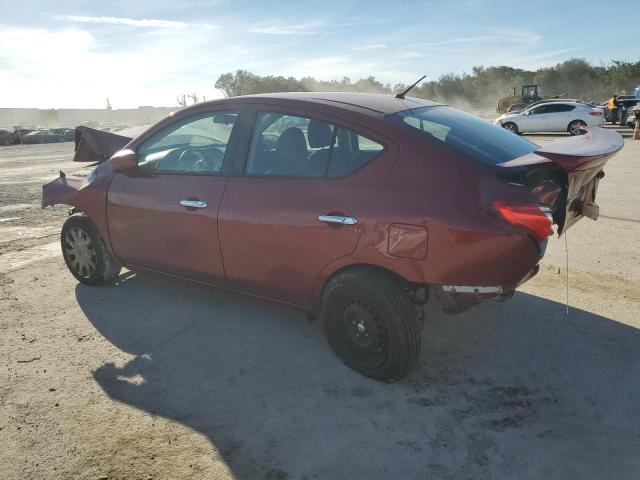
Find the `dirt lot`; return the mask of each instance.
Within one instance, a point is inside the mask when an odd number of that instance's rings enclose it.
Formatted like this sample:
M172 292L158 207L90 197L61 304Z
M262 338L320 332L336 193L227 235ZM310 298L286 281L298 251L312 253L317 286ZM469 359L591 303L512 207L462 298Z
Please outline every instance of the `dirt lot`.
M423 361L409 379L393 386L376 383L351 372L334 357L322 337L318 322L308 323L303 314L287 308L159 276L125 273L116 285L97 289L80 286L66 270L59 252L58 233L67 209L39 209L40 185L61 170L78 169L70 163L72 143L0 148L0 478L165 479L189 478L286 479L468 479L633 479L640 470L640 141L627 140L624 150L607 166L599 197L603 217L596 223L585 219L569 231L570 277L570 312L565 314L565 240L552 239L540 273L507 303L487 303L461 315L448 317L433 310L425 324ZM535 137L534 142L547 143L552 137Z

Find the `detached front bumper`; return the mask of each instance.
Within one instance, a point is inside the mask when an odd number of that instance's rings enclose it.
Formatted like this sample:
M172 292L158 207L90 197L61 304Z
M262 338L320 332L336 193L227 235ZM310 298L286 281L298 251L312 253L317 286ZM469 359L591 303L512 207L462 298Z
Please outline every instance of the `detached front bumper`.
M488 299L506 299L513 295L517 288L535 276L539 270L539 265L535 265L535 267L522 278L517 284L509 285L485 286L453 285L442 285L434 287L435 295L445 313L459 313L464 311L476 304Z

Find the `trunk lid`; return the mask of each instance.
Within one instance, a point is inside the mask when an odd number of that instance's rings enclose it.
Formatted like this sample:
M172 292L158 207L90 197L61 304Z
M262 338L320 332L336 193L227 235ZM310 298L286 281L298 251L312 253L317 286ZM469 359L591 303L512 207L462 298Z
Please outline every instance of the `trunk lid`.
M601 128L585 128L587 134L560 139L533 152L498 165L504 168L539 166L546 163L552 163L558 166L566 175L560 190L557 194L561 195L561 214L555 220L560 234L579 220L584 216L597 220L599 208L595 202L596 193L599 181L604 175L603 168L606 162L623 147L624 141L621 135L614 131ZM550 189L542 184L533 189L543 203L548 202Z

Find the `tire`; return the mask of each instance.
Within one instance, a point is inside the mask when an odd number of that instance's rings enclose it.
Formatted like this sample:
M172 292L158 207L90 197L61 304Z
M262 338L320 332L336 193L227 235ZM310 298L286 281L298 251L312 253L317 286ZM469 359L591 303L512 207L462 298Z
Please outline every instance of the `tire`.
M121 263L111 255L93 222L87 217L81 214L77 214L68 218L63 225L61 235L61 244L63 256L67 266L76 279L86 285L98 285L112 282L118 275L122 267Z
M514 122L507 122L503 124L502 127L516 134L520 133L519 132L519 130L517 126Z
M585 122L581 120L574 120L568 125L567 130L570 135L574 136L581 135L585 133L585 131L577 127L582 126L587 126Z
M339 273L325 287L322 302L322 322L326 338L334 353L351 369L365 376L388 383L402 379L416 364L420 355L421 339L421 323L416 313L415 307L400 284L388 274L373 270L362 270Z

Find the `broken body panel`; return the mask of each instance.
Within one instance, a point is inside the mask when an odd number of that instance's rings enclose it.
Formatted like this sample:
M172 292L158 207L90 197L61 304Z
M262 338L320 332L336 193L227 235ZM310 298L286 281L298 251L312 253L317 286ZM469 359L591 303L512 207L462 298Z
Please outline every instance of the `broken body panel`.
M540 165L551 162L561 168L567 176L566 191L566 197L562 199L564 206L564 218L558 224L558 233L560 234L574 224L584 216L594 219L598 217L598 208L594 201L599 180L604 177L603 168L606 162L624 146L624 140L617 132L600 128L593 128L583 127L587 134L571 137L554 142L545 147L525 156L500 164L504 168L522 167ZM537 192L542 200L550 205L555 200L546 188Z
M264 270L259 278L244 278L244 284L256 286L241 290L319 312L324 285L337 271L357 265L371 265L391 271L412 285L428 285L447 312L461 311L486 298L511 295L516 287L536 274L547 241L537 241L526 229L507 223L491 208L495 199L516 204L545 204L554 207L554 220L560 233L584 216L594 217L596 188L605 162L623 146L621 136L595 128L582 136L560 140L523 157L492 167L472 162L457 152L430 143L408 131L384 120L384 112L322 99L310 101L275 96L271 98L248 97L201 104L174 114L134 139L85 128L79 131L75 161L101 162L88 177L62 176L43 187L42 205L67 204L86 214L97 226L107 246L115 256L108 233L115 228L125 232L131 217L107 218L108 191L114 176L128 176L131 189L136 183L135 175L116 171L108 158L124 148L135 151L142 141L174 122L215 108L249 108L266 102L286 111L333 119L387 145L386 154L351 176L326 181L328 186L310 187L323 180L268 178L248 178L239 171L227 177L214 177L218 183L230 181L210 206L219 210L215 237L203 235L204 240L216 242L225 265L240 265L249 261L236 246L250 244L261 250L262 258L286 260L282 248L282 228L275 228L284 221L291 235L302 235L308 242L288 251L301 254L292 262ZM352 248L333 254L335 258L319 264L312 239L322 239L322 249L330 249L336 234L341 238L353 231ZM358 216L355 227L318 225L319 206ZM285 182L295 187L297 204L286 221L281 212L266 212L270 205L290 205L294 198L283 190ZM362 196L375 185L376 194L351 205L338 205L336 200L351 198L340 193L345 188ZM260 201L257 209L252 193L264 191L283 198ZM280 244L260 243L265 230L281 236ZM334 192L335 210L320 201L322 190ZM204 281L194 273L185 272L178 275L189 280ZM320 188L317 196L307 199L305 195L312 188ZM233 288L234 280L210 283ZM266 281L269 285L265 294L256 293ZM145 177L146 188L152 188L153 177ZM130 268L143 264L128 258ZM312 278L308 292L299 289ZM169 190L157 189L157 195L170 195ZM385 99L378 108L385 109L390 101ZM288 272L286 281L273 280ZM238 188L247 181L253 188ZM118 199L125 201L124 192L118 192ZM193 215L193 211L173 214ZM205 177L199 177L200 189ZM388 108L402 108L395 103Z
M59 178L43 186L42 207L64 204L74 207L78 211L85 213L96 225L108 248L110 248L105 210L108 187L114 174L109 158L129 143L133 139L120 135L80 126L76 128L76 144L73 162L91 162L99 164L90 174L85 176L60 174Z

